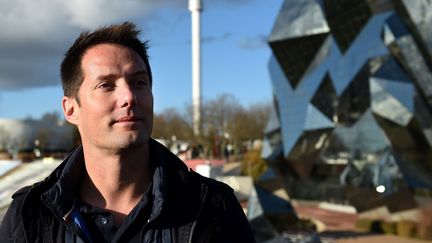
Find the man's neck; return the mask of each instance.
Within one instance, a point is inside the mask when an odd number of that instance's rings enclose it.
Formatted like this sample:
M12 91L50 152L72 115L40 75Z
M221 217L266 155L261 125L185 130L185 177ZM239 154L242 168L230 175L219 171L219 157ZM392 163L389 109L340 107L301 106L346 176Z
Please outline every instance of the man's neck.
M148 143L143 146L119 153L105 153L98 151L93 151L84 147L85 166L86 170L81 181L80 192L82 200L94 206L112 211L118 225L123 220L142 198L152 178L152 171L149 159L149 154Z

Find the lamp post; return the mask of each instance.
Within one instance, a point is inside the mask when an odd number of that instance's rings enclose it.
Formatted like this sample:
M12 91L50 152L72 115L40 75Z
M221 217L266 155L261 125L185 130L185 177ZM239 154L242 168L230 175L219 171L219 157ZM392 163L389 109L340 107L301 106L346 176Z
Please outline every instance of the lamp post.
M199 135L200 131L201 115L201 68L200 38L200 14L202 10L202 4L201 0L189 0L189 10L191 11L192 23L192 98L193 126L193 130L195 135Z

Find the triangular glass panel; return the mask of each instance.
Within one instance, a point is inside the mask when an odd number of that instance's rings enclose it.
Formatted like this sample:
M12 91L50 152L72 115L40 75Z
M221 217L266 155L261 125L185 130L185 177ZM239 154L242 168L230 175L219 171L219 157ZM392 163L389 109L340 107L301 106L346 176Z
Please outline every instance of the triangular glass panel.
M294 213L294 209L292 206L288 201L276 196L272 193L265 190L260 187L261 186L256 186L255 189L264 214L269 214L290 213Z
M280 41L288 39L320 34L330 32L320 7L316 0L305 0L301 1L295 0L286 0L283 4L274 25L269 38L269 42Z
M344 90L341 94L338 101L336 112L337 116L333 120L338 123L343 125L348 126L356 122L370 106L369 78L370 73L369 70L369 65L367 62L359 71L349 84Z
M384 25L383 30L382 37L384 41L384 42L386 45L390 45L391 43L395 41L395 37L388 26L389 25Z
M316 108L312 105L310 104L308 107L306 121L304 130L313 130L325 128L330 128L334 127L334 126L333 122Z
M311 100L311 103L329 119L332 120L335 112L335 108L337 104L337 95L334 87L330 77L328 74L326 74L320 85L317 90L313 96Z
M324 8L325 15L332 34L336 40L342 52L346 51L361 30L366 24L372 15L372 12L366 0L346 1L322 0Z
M277 111L274 105L271 106L271 111L269 119L267 125L265 129L265 134L270 133L276 130L280 129L280 125L279 118L277 112Z
M379 82L372 77L370 81L371 97L371 103L372 111L376 114L402 126L406 126L412 120L413 114L396 99L391 95L381 86Z
M414 112L414 102L415 88L413 84L411 83L404 83L392 80L383 79L375 78L371 78L379 84L382 89L386 91L389 95L393 96L394 98L408 109L411 113Z
M269 43L278 62L292 86L294 88L297 86L301 78L312 62L328 35L327 33L321 34L307 36L296 38L277 41L272 41Z
M393 58L389 56L384 58L385 59L381 65L378 69L372 76L375 77L383 79L398 81L407 82L411 83L411 80L403 69L401 65Z

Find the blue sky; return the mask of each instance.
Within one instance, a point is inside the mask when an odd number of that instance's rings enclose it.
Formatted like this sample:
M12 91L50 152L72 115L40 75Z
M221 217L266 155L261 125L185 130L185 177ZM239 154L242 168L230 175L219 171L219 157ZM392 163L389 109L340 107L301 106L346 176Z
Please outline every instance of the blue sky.
M65 1L45 0L34 3L23 0L18 0L11 3L0 3L0 27L5 35L0 35L0 118L8 118L19 119L28 117L39 118L44 112L61 111L60 103L62 94L59 78L59 64L66 49L82 30L93 29L99 26L129 20L136 22L143 31L142 38L150 41L150 58L154 79L155 113L160 112L165 109L173 107L182 110L191 102L191 32L190 13L187 7L187 0L168 0L164 1L152 0L142 1L132 0L116 1L102 0L91 2L75 0ZM271 52L266 40L271 30L283 0L203 0L204 10L201 15L202 33L202 95L204 100L212 99L223 93L232 93L243 106L260 102L269 102L272 98L272 89L267 67Z

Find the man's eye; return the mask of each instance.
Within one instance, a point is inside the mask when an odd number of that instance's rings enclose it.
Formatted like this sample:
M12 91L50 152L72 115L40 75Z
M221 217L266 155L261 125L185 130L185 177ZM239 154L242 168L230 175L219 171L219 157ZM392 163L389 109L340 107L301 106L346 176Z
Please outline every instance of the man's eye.
M148 81L144 79L141 79L137 80L134 82L137 87L147 87L148 85Z
M112 89L114 87L113 84L112 84L108 82L102 82L104 83L100 83L97 87L97 88L106 89Z

